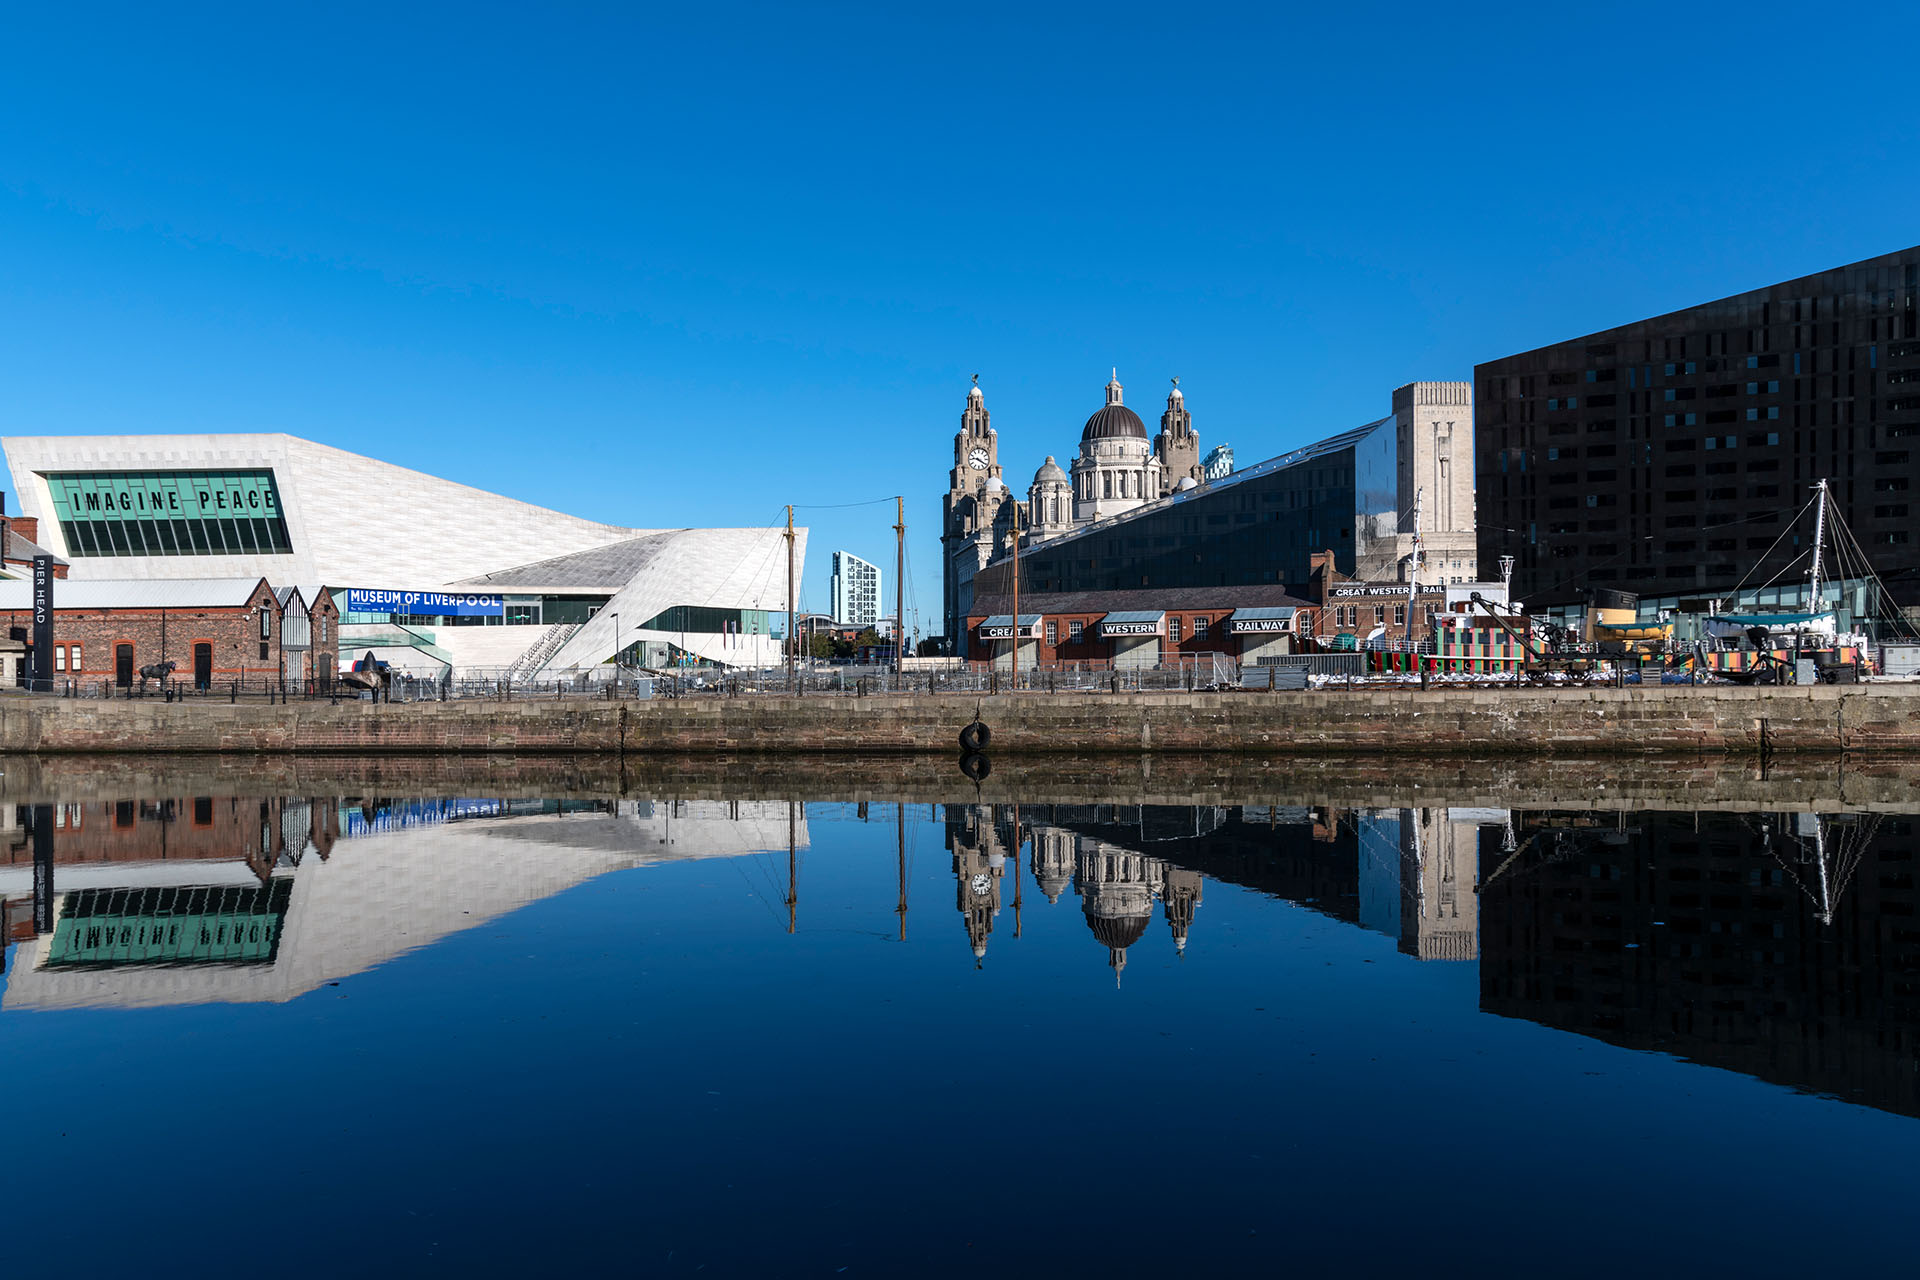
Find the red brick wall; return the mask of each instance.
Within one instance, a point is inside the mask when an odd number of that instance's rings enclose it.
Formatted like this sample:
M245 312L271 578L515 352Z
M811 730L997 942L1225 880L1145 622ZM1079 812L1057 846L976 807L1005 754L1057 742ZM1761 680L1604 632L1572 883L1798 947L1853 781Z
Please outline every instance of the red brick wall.
M309 602L310 636L311 647L308 651L305 678L329 685L337 675L339 667L339 617L330 592L321 590L318 601Z
M81 646L84 667L76 673L70 658L64 671L55 668L54 680L102 681L114 679L117 645L132 644L136 685L138 668L170 659L176 663L175 680L192 680L194 645L211 643L213 682L278 676L281 659L279 611L270 588L262 582L244 607L214 608L77 610L60 608L55 590L55 648ZM31 610L0 610L0 635L22 627L31 641ZM259 613L263 608L270 614L269 639L260 640ZM268 656L260 656L263 642ZM329 628L337 634L337 622Z

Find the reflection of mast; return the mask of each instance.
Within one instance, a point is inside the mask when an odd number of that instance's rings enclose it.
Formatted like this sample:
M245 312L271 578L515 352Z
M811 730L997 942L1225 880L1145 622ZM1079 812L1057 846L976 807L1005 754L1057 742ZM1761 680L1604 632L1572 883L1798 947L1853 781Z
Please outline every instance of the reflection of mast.
M896 804L897 834L898 902L896 910L899 928L899 940L905 942L905 922L908 908L906 866L905 857L906 847L905 834L904 801Z
M797 818L795 802L789 801L789 891L786 901L789 911L789 934L795 933L797 920Z
M1868 845L1877 833L1880 817L1873 814L1863 828L1856 822L1847 824L1851 829L1835 833L1830 846L1826 819L1814 812L1793 815L1800 832L1795 833L1783 822L1780 828L1800 847L1802 863L1809 854L1814 862L1814 886L1805 884L1773 841L1771 823L1763 823L1761 829L1763 844L1816 907L1816 916L1822 925L1833 924L1836 899L1845 893Z
M1015 801L1012 812L1013 833L1012 844L1012 868L1015 885L1014 902L1014 938L1020 938L1021 931L1022 886L1019 861L1022 843L1020 824L1019 804Z

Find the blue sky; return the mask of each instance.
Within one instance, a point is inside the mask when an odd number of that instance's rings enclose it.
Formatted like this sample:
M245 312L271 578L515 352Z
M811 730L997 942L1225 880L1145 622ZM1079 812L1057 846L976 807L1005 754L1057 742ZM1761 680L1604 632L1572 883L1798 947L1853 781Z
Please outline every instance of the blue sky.
M803 603L825 608L828 551L854 551L892 569L892 506L824 507L905 493L919 622L938 629L939 501L969 374L981 373L1011 483L1022 490L1044 454L1068 455L1112 365L1150 423L1178 373L1203 440L1251 461L1386 413L1392 387L1417 378L1466 378L1476 361L1920 242L1920 118L1912 77L1920 10L1736 6L1083 6L39 6L0 13L0 432L284 430L578 514L642 527L775 523L788 500L813 532Z

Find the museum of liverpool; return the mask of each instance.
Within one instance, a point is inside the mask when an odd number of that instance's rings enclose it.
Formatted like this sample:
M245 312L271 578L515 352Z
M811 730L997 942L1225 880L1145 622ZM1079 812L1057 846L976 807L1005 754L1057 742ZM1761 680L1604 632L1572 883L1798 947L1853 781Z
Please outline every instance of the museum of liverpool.
M297 586L308 601L329 590L341 616L341 662L373 656L415 676L559 680L597 670L617 653L631 666L656 670L697 663L750 668L780 663L788 568L783 529L639 529L586 520L284 434L9 437L3 440L21 515L38 520L38 543L67 564L70 580L222 579L257 576L278 587ZM795 530L795 573L804 564L805 530Z

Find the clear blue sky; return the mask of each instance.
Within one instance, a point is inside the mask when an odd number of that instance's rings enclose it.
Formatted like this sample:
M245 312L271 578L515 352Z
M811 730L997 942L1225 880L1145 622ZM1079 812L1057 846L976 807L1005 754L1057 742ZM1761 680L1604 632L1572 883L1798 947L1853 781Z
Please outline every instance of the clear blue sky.
M1245 463L1382 414L1402 381L1467 377L1476 361L1920 242L1920 12L1911 7L1143 6L1082 6L761 6L10 6L0 18L0 429L7 433L283 430L582 515L643 527L775 523L781 507L907 495L913 594L924 630L938 629L938 506L969 373L981 373L1011 483L1023 490L1044 453L1069 454L1112 365L1149 423L1179 373L1205 447L1228 440ZM813 534L804 603L825 608L828 552L854 550L892 569L891 506L801 511Z

